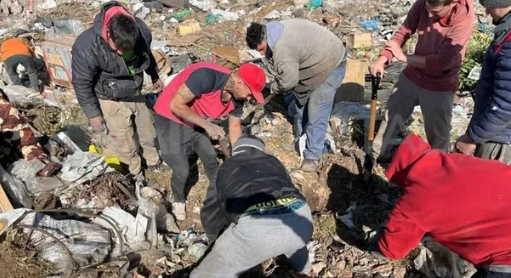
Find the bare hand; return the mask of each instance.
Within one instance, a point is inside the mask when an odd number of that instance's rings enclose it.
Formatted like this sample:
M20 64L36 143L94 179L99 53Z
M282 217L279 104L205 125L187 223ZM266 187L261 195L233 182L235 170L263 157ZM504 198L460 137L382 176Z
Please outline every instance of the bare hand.
M157 92L161 92L162 91L164 86L163 87L163 83L161 79L155 79L157 80L153 80L153 90Z
M387 58L383 56L381 56L372 64L370 69L371 73L373 76L377 76L378 73L380 73L382 78L384 78L387 72L385 70L385 63L387 62Z
M102 116L98 116L90 119L90 123L93 128L94 132L99 133L103 132L105 130L104 125L104 120Z
M455 150L466 155L473 155L474 152L476 148L476 144L469 136L465 134L459 138L455 144Z
M395 58L402 62L407 62L407 58L402 49L396 42L392 41L388 41L386 44L386 49L387 49L392 52Z
M213 140L219 140L223 138L226 134L223 128L217 125L212 123L208 123L205 128L206 131Z

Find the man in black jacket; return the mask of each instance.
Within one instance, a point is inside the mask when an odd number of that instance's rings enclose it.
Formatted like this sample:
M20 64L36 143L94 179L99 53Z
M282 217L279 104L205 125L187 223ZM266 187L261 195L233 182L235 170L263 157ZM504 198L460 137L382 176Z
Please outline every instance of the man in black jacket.
M145 98L141 93L145 71L150 76L157 90L161 90L162 84L158 74L157 64L151 52L150 46L152 39L151 31L142 20L133 16L117 1L112 1L104 4L100 13L95 17L94 26L82 33L76 40L72 49L72 82L78 101L96 133L101 133L107 131L110 140L109 145L116 153L121 163L129 167L130 174L137 178L142 176L142 162L139 154L138 145L142 146L144 158L148 166L157 166L160 162L159 156L155 146L155 131L152 116L145 103ZM135 125L138 137L138 144L135 138Z
M249 135L244 135L233 144L232 157L223 163L219 169L216 183L211 183L201 213L201 221L209 241L215 244L211 251L191 274L190 278L233 278L271 258L283 255L289 258L299 277L312 277L311 267L306 246L312 235L313 229L311 211L303 196L293 184L285 168L277 158L264 152L265 145L259 138Z

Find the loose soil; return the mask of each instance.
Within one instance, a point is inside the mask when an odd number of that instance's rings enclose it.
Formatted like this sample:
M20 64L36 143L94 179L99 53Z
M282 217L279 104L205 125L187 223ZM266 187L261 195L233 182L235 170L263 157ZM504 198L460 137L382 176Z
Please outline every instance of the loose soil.
M24 244L25 240L23 236L16 235L8 230L7 232L0 236L0 268L2 273L1 277L20 278L45 278L51 275L52 271L51 265L38 257L36 251L29 250L24 248Z

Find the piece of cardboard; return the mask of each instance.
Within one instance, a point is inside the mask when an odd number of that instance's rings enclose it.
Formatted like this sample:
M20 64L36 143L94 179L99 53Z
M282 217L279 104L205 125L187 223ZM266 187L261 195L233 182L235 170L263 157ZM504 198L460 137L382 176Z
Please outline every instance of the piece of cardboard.
M233 63L238 64L240 61L239 52L238 48L229 46L216 46L213 50L214 53L222 58L227 60Z
M170 39L170 42L166 45L176 47L181 47L193 45L195 42L202 38L202 36L200 35L190 35L182 37L177 37Z
M352 47L355 48L360 48L371 47L372 45L372 34L370 33L357 33L352 35Z
M346 101L363 101L364 99L365 76L369 73L368 66L368 62L365 60L360 60L348 59L346 66L346 74L341 87L337 90L335 98L335 102Z

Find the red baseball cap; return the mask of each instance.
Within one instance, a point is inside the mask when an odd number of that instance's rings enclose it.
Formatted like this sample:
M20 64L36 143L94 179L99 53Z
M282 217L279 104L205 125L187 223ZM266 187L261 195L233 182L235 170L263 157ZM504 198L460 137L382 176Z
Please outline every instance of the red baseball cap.
M261 68L256 65L252 63L243 63L238 70L238 74L245 84L250 88L253 98L259 103L264 103L264 98L261 92L265 86L266 82L266 76L264 72Z

